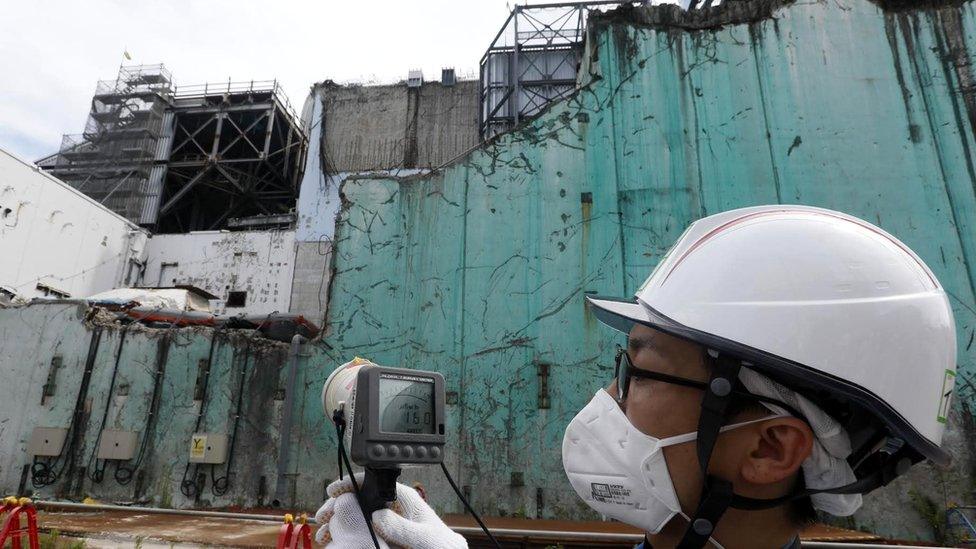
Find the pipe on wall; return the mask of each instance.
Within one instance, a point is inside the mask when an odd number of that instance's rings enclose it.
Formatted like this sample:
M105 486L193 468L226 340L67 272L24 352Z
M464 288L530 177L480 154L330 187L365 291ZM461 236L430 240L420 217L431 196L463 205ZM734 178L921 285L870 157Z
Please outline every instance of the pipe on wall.
M283 414L281 426L279 433L279 444L277 468L277 478L272 505L276 507L282 505L285 501L287 493L287 479L289 466L291 434L294 417L295 386L297 375L298 363L302 346L307 339L296 333L291 340L289 368L287 373Z

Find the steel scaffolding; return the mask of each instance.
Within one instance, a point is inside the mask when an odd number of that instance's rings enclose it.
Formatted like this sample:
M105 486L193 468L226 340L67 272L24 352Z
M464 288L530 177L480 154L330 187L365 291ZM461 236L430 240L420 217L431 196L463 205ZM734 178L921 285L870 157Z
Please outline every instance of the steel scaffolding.
M480 61L479 86L480 111L479 116L479 129L482 139L487 139L496 134L510 129L539 113L548 103L566 96L575 89L577 72L582 52L586 22L589 12L599 7L642 2L612 1L593 1L595 2L516 5Z
M287 214L294 210L307 144L305 132L277 81L232 82L175 87L163 65L122 67L117 80L98 82L84 134L64 136L59 152L37 162L39 166L134 222L160 232L179 232L227 228L229 219Z
M172 101L171 74L161 65L122 66L115 81L98 81L84 133L64 135L58 153L38 161L39 166L123 216L138 222L141 212L142 196L150 174L165 112Z

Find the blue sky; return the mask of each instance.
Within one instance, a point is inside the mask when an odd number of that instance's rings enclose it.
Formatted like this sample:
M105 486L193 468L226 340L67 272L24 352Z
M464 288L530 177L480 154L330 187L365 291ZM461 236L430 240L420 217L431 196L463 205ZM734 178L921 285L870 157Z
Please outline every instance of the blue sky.
M114 78L127 50L133 58L125 63L165 64L178 84L196 84L210 81L279 79L294 106L300 110L312 83L323 80L392 82L405 78L410 68L422 68L427 78L439 78L440 68L453 65L461 75L477 75L477 62L510 11L505 0L449 0L353 2L346 0L256 2L248 0L170 1L144 0L136 2L120 0L36 0L5 3L0 25L0 147L30 161L57 151L63 133L81 133L97 80Z

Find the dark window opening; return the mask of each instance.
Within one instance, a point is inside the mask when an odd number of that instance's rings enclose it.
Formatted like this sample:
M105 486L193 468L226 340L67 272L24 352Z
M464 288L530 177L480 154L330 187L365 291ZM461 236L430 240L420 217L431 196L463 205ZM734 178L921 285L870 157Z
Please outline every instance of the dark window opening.
M246 303L247 291L230 291L228 295L226 302L226 307L230 308L239 307L244 307Z

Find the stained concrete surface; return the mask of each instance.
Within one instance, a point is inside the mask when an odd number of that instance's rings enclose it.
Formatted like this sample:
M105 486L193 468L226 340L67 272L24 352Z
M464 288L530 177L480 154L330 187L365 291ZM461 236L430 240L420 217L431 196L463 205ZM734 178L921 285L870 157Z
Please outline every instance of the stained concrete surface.
M170 547L170 543L177 543L176 547L212 547L216 546L249 548L274 547L280 523L246 520L227 520L165 515L114 512L56 513L40 512L38 518L39 526L45 530L56 530L65 535L85 539L86 547L127 547L140 543L142 547Z
M63 547L70 547L77 546L73 544L81 543L85 549L115 549L125 547L129 547L143 549L195 549L217 547L217 546L177 542L158 541L149 539L137 539L117 537L75 537L65 536L58 539L64 544Z
M424 83L420 88L409 88L403 83L381 86L341 86L328 81L317 85L311 94L324 106L321 118L311 122L321 125L321 164L327 173L385 170L398 168L437 167L479 144L478 127L478 81L461 81L452 86L444 86L437 82ZM318 132L312 131L311 140Z

